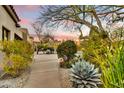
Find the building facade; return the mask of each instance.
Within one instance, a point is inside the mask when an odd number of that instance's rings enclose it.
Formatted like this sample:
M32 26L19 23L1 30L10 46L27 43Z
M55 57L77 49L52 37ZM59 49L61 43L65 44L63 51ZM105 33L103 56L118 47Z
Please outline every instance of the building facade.
M29 38L30 40L30 36L28 32L28 29L24 28L20 28L19 32L22 33L22 37L24 41L30 41Z
M19 40L23 40L23 35L21 31L20 30L20 25L18 23L20 20L15 11L13 7L14 6L8 5L0 5L0 40L16 40L14 39Z

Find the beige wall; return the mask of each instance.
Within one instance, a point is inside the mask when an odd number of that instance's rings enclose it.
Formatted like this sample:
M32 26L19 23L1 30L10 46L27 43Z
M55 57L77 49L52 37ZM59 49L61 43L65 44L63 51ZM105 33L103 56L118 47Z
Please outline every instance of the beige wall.
M19 30L22 28L17 28L15 33L21 38L23 39L23 35L21 31Z
M24 41L27 41L28 39L29 34L28 33L28 29L24 28L20 28L19 32L23 33L22 34L22 37Z
M10 30L10 40L14 40L14 33L16 33L20 35L22 34L18 31L18 28L17 28L15 23L9 15L4 9L1 5L0 7L0 40L2 40L2 26L3 26L9 30Z

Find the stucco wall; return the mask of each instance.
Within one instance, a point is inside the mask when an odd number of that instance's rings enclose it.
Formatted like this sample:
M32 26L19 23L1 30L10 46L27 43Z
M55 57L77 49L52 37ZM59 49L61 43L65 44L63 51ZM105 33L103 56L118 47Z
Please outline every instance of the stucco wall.
M15 33L20 37L23 38L23 35L21 31L19 30L22 28L17 28Z
M1 5L0 7L0 40L2 40L2 26L3 26L9 30L10 30L10 40L14 40L14 33L18 33L18 29L15 25L15 23L9 15Z

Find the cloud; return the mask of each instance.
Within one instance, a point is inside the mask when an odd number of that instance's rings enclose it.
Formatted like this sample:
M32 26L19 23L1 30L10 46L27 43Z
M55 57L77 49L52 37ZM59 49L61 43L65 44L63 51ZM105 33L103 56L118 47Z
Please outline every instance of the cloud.
M25 18L21 18L21 21L18 23L22 24L26 24L26 25L31 23L31 21L30 20Z
M22 27L28 28L29 32L31 33L35 33L34 29L32 28L31 23L35 21L37 17L38 19L40 12L39 13L40 10L39 5L15 5L14 7L17 13L17 14L21 20L19 23ZM74 39L78 38L79 34L79 31L76 31L72 33L73 32L67 31L63 31L65 30L61 27L60 26L57 30L57 31L58 32L54 31L53 32L55 36L55 38L66 39ZM88 32L87 28L83 27L83 31L84 29L83 34L83 35L87 35L89 31ZM68 22L69 27L71 25L73 25L73 22L69 21Z
M67 31L69 32L61 31L56 31L58 32L54 32L54 35L55 39L60 40L71 40L78 39L78 37L77 32L71 32Z

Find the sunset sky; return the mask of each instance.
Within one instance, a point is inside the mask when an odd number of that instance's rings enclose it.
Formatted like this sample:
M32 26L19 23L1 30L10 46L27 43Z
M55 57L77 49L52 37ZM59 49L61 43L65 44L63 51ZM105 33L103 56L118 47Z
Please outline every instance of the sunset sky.
M18 23L23 27L28 28L28 29L30 33L30 34L34 34L34 31L31 26L31 22L32 24L37 18L39 16L40 8L39 7L41 6L32 5L28 6L30 5L15 5L14 7L17 13L17 14L19 17L21 21Z
M40 12L41 10L39 5L15 5L14 7L17 13L17 14L21 20L19 23L22 27L27 28L28 28L30 34L35 34L35 32L31 25L35 20L36 22L36 19L40 16ZM64 39L65 38L69 39L69 38L73 39L77 39L79 34L79 33L76 32L76 31L72 33L73 32L67 31L63 31L63 29L59 28L61 29L56 30L58 31L53 31L53 32L55 36L55 38L60 39ZM86 35L89 33L86 31L84 31L84 35Z

